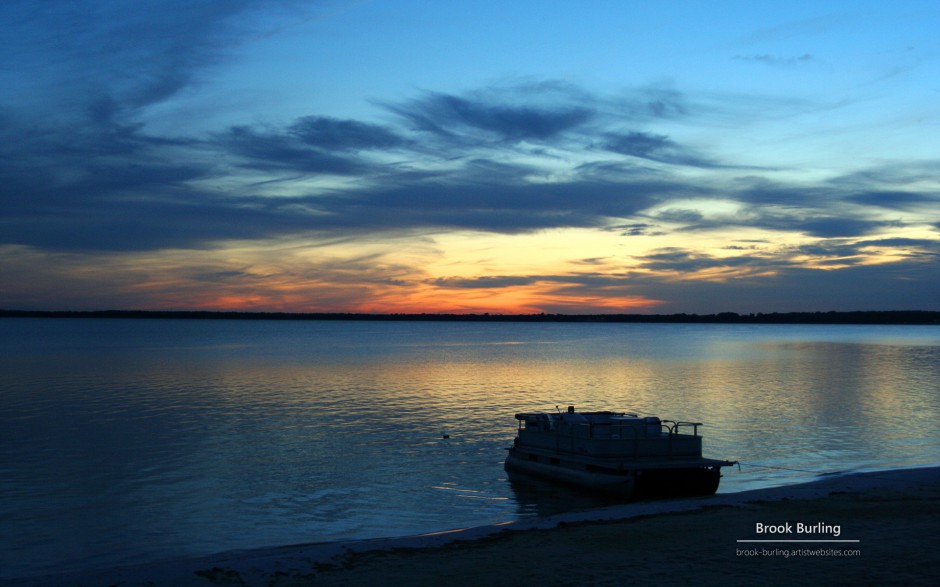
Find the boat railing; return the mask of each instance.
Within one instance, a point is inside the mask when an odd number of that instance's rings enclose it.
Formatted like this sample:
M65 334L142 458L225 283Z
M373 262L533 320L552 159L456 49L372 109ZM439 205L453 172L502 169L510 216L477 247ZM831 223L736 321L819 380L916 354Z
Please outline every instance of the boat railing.
M566 422L559 418L541 414L527 418L520 418L520 437L525 433L534 445L556 450L561 449L568 451L595 455L599 457L630 454L636 459L642 456L657 457L685 457L701 455L701 439L698 434L699 422L671 421L652 418L631 422L606 421L602 422ZM584 442L592 443L585 446Z
M627 424L610 422L599 423L595 422L586 422L566 423L556 419L549 415L541 415L536 419L530 419L518 416L520 428L534 428L547 432L555 431L556 426L564 426L568 427L572 435L585 438L600 439L637 439L650 437L650 432L654 430L653 435L666 433L671 436L682 435L684 429L691 428L691 436L698 436L698 427L704 424L700 422L693 422L666 420L652 422L648 421Z
M661 422L663 426L668 432L670 434L680 434L680 427L692 427L693 431L692 432L693 436L698 436L697 427L703 425L701 422L688 422L680 421L662 420Z
M575 435L588 438L613 439L634 439L649 438L652 430L658 427L657 432L653 432L652 437L658 433L673 436L683 435L698 436L698 427L704 424L700 422L692 422L663 420L657 423L627 424L608 424L582 423L570 424L572 431L578 430ZM682 429L692 429L690 434Z

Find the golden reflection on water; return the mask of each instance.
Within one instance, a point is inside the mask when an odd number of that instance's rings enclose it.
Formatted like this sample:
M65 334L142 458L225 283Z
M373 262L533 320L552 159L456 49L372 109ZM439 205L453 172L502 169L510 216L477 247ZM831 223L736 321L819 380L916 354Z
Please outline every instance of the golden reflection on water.
M851 465L860 466L894 462L918 447L912 428L924 428L938 412L935 395L929 394L930 374L936 371L936 347L805 340L740 343L730 340L717 341L713 354L648 355L616 344L597 354L555 342L506 340L479 344L408 342L404 354L364 358L354 363L285 364L278 368L276 382L271 381L270 365L261 364L259 374L238 373L234 379L251 382L241 390L229 387L229 400L247 403L256 402L262 380L280 404L335 420L335 424L355 427L359 419L384 418L413 433L428 431L467 436L510 439L514 431L512 415L519 411L548 410L573 404L580 409L613 409L705 422L706 449L714 456L825 472ZM921 389L912 389L912 379Z
M96 564L176 555L180 543L198 553L273 544L430 531L597 504L537 487L509 485L501 465L516 430L515 412L562 409L619 410L701 423L706 456L741 460L742 470L725 470L720 492L779 484L829 471L940 462L940 441L934 427L940 416L940 341L936 330L642 325L572 325L357 323L147 323L144 334L126 323L89 321L95 337L66 329L55 340L46 321L44 334L31 343L27 332L10 337L0 361L5 377L0 383L0 426L14 441L0 446L5 462L3 535L41 537L21 546L37 561L75 552ZM150 536L143 552L132 552L134 536ZM87 542L76 527L88 527L98 542ZM58 535L39 518L60 520Z

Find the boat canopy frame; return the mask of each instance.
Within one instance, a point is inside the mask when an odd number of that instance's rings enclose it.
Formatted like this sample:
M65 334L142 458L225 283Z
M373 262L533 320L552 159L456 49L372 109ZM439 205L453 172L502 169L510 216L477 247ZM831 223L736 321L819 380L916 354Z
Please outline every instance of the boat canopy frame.
M701 422L666 420L645 418L642 423L648 426L656 422L670 435L682 435L682 428L692 428L691 436L699 436L698 427L705 425ZM530 422L545 420L551 428L560 420L562 414L554 414L546 412L536 412L532 413L519 413L515 414L519 429L525 429ZM636 413L603 411L601 412L579 412L579 414L586 417L595 416L602 416L642 420ZM592 429L596 425L611 425L609 424L599 424L588 421L581 423L567 423L571 426L586 425ZM627 424L621 424L617 427L626 428ZM569 414L574 413L569 406ZM593 438L593 433L588 435Z

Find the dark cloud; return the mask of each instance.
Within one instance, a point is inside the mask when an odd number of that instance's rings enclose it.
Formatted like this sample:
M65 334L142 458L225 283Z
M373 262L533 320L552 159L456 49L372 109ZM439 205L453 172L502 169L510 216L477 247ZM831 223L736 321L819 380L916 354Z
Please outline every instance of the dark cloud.
M386 127L352 120L343 120L322 116L308 116L298 120L289 127L288 132L305 144L319 149L349 151L392 149L406 145L408 141Z
M51 0L40 2L9 0L0 6L0 16L5 24L4 45L12 49L21 71L31 72L26 89L42 89L44 106L49 106L48 100L56 99L60 108L93 123L115 120L142 107L165 100L193 82L198 71L221 60L239 36L260 31L251 16L252 10L266 4L254 0L209 0L198 2L179 0L141 0L130 3L87 0Z
M724 292L736 299L744 292L742 299L761 300L753 295L765 290L767 307L774 307L778 311L789 311L812 306L812 296L817 296L817 301L831 299L834 307L841 309L868 309L880 306L873 302L896 286L902 293L900 298L892 301L894 309L923 306L922 302L912 303L918 297L917 287L908 280L922 280L934 271L938 274L919 282L926 287L940 285L940 242L926 239L882 239L855 241L833 239L790 247L753 249L749 255L721 257L681 248L664 249L638 258L637 269L649 272L632 271L629 278L643 295L661 299L675 299L675 294L667 294L666 290L678 279L682 279L683 299L680 303L685 307L697 290L704 296L700 308L713 307L735 312L733 303L726 303L718 292ZM895 263L873 265L865 262L872 246L905 258ZM867 300L871 302L852 306L854 301L828 295L846 296L855 288L859 289L858 301ZM702 278L715 270L724 270L725 278ZM877 283L853 282L863 275ZM792 304L787 303L785 291L795 296Z
M831 239L809 244L803 244L796 247L793 251L793 255L807 256L830 261L836 261L843 262L848 259L859 258L863 248L858 244L847 242L841 239Z
M674 230L682 232L730 230L736 228L750 228L783 233L800 233L817 238L858 237L868 235L885 228L902 226L897 220L872 220L855 216L860 213L846 211L844 216L818 215L814 211L825 211L836 208L829 204L823 203L812 210L793 212L784 208L751 206L733 214L724 214L708 215L699 210L690 209L668 208L656 213L651 217L658 221L677 225ZM734 197L733 192L726 195L730 198Z
M803 311L807 308L846 310L885 309L900 310L925 307L923 288L940 292L939 258L914 258L896 263L872 265L859 262L853 257L866 245L832 242L818 246L805 246L745 256L720 257L680 248L663 249L638 258L639 264L632 269L617 273L574 272L559 274L535 274L436 279L428 283L440 287L459 289L504 289L537 285L545 300L534 304L541 312L581 312L583 300L622 298L628 301L620 311L635 312L637 308L629 304L645 300L659 312L711 313L724 311L745 312L778 312ZM817 258L812 267L806 267L805 256ZM934 241L926 241L927 245L938 246ZM618 311L614 306L603 311Z
M457 96L448 94L428 92L424 97L402 104L386 104L387 108L404 119L411 128L462 143L484 141L509 142L550 140L564 132L582 125L592 118L593 110L570 102L554 105L527 104L523 102L508 102L501 96Z
M361 174L367 171L367 166L355 158L344 155L337 155L310 146L308 141L303 140L292 133L267 133L259 132L249 127L234 127L217 139L222 149L243 159L244 165L265 170L280 170L299 173L348 175ZM357 137L352 137L349 142L355 141Z
M241 36L260 32L249 16L262 3L250 1L187 3L146 1L131 6L85 2L57 3L59 10L41 11L36 3L10 2L0 9L1 15L71 27L75 35L60 42L42 32L23 39L24 54L37 61L39 85L61 79L67 101L78 109L52 122L24 115L28 105L10 102L0 112L0 241L58 250L138 251L175 247L211 247L216 241L304 236L311 241L377 232L415 234L457 229L512 234L572 226L617 231L625 236L662 235L666 230L731 230L742 227L803 234L825 239L871 236L897 222L874 219L871 209L911 210L932 204L937 194L911 187L931 176L930 166L877 169L806 186L767 180L759 174L731 179L717 173L736 167L710 154L707 146L692 148L655 129L658 123L706 119L715 113L676 89L663 86L633 88L614 95L593 94L571 84L547 81L497 85L463 93L425 92L410 100L377 103L389 119L382 123L312 113L281 125L236 125L209 135L159 136L148 131L138 114L194 83L197 74L225 57ZM738 213L709 213L710 200L732 201L742 205ZM647 264L685 263L689 271L708 258L648 259Z
M893 224L844 207L849 204L861 207L921 203L933 196L916 192L858 192L851 184L793 186L752 177L725 184L686 181L659 170L609 161L579 164L564 180L532 182L546 171L534 165L507 161L503 143L490 148L441 143L433 155L405 128L319 116L305 116L282 127L237 126L211 137L169 138L146 135L140 126L108 124L94 132L58 133L28 136L26 143L13 140L23 129L9 123L0 130L10 138L0 168L0 201L5 206L3 238L8 242L60 249L144 250L150 248L206 246L214 240L271 238L280 235L310 234L325 237L338 232L472 230L511 234L560 227L589 227L620 231L623 235L662 234L663 229L647 220L678 225L679 230L713 230L748 227L828 238L869 235ZM506 108L501 116L465 115L465 119L503 139L527 134L566 150L579 140L588 145L579 117L533 130L521 108ZM273 182L323 176L356 177L358 186L305 193L301 187L288 197L266 194L259 173ZM680 149L665 136L649 133L601 133L622 141L618 150L645 159L659 157L658 153ZM688 207L667 207L671 200L735 199L748 207L736 215L716 216ZM527 110L544 114L578 110L537 107ZM373 155L394 152L398 161L390 165ZM228 184L223 194L206 187L219 180ZM438 169L422 169L422 162L436 159ZM238 169L254 171L252 177L240 177ZM655 216L646 211L659 206Z
M883 189L888 188L897 190L903 186L911 187L920 184L932 184L936 179L940 161L932 160L924 160L920 161L898 161L891 164L858 170L848 174L834 178L831 183L835 185L841 185L861 191L870 190L874 187Z
M753 256L719 257L679 248L673 248L658 251L648 255L637 257L638 267L647 270L657 272L663 271L668 272L688 273L717 268L734 268L746 266L758 265L767 267L769 259Z
M157 199L86 198L80 205L68 207L52 204L13 215L2 222L5 242L61 251L139 251L169 248L203 248L213 242L231 239L255 239L273 237L289 232L298 232L307 228L303 217L283 207L272 206L266 200L219 197L186 190L179 193L168 193Z
M632 275L611 275L588 272L575 272L568 274L540 274L516 276L509 275L434 279L427 282L435 286L456 289L498 289L530 286L538 284L549 295L578 296L590 296L601 297L617 293L628 296L632 288L631 281ZM595 263L584 263L591 266Z
M704 200L702 209L688 208L664 208L652 215L656 220L680 225L676 230L687 231L717 230L723 228L746 227L783 232L795 232L819 238L858 237L872 234L884 229L903 227L906 221L899 218L884 218L880 209L909 210L923 214L929 205L940 201L940 196L931 192L895 191L861 191L841 181L821 182L811 185L789 185L751 176L737 179L725 185L713 184L699 186L698 198ZM709 200L723 200L738 202L743 206L733 213L705 213Z
M586 258L577 260L571 263L578 265L595 266L604 264L607 259L603 257L594 257L590 258Z
M660 195L669 191L673 186L648 182L636 182L632 184L594 182L577 180L544 184L513 183L504 177L497 177L500 181L467 181L461 173L443 180L404 185L392 188L374 188L355 193L345 193L327 196L312 196L301 200L325 220L324 228L397 230L413 228L454 228L510 234L557 227L603 227L613 218L631 216L659 201Z
M665 222L684 224L688 226L694 226L703 224L705 217L703 213L697 210L669 208L660 212L655 215L656 219Z
M788 229L798 231L813 236L824 238L849 237L861 236L873 233L882 228L899 225L892 221L875 221L845 217L817 217L792 222L787 225Z
M604 146L609 150L627 155L648 158L655 153L676 148L675 144L663 135L655 135L647 133L635 132L627 134L611 134L607 136L607 142Z
M609 225L605 230L618 232L623 236L633 236L652 235L663 234L658 230L656 230L658 226L645 223L632 223L628 224Z
M653 86L634 90L614 101L611 105L616 115L624 117L630 120L647 121L678 119L690 115L692 109L682 92L668 87L657 87Z
M718 167L720 166L680 146L666 136L642 132L630 132L625 134L613 133L606 134L604 148L613 152L658 162L696 167Z
M758 272L745 278L713 279L684 279L679 281L668 275L632 275L630 280L636 292L652 299L664 300L656 310L662 312L680 311L692 313L735 312L781 312L804 311L808 308L822 310L904 310L936 307L936 302L924 293L940 291L940 272L936 262L914 260L885 264L858 264L836 269L811 268L794 264L774 267L772 272Z
M940 195L914 192L894 191L869 191L851 195L845 198L849 201L865 205L896 210L902 210L913 209L925 205L940 206Z
M688 275L715 270L735 270L738 274L739 278L768 271L785 271L803 266L807 257L813 258L814 265L850 265L863 260L863 251L865 245L835 239L811 244L805 244L792 247L785 247L773 250L753 247L727 246L725 250L747 251L749 254L730 256L717 256L689 249L676 247L654 251L649 254L636 257L637 269L658 273L672 273Z
M628 237L661 236L673 230L678 244L693 231L733 232L741 228L808 237L817 242L770 251L771 243L728 244L733 256L721 257L675 247L635 258L630 270L614 276L590 273L454 278L431 283L446 288L494 288L549 284L559 295L635 295L691 309L700 299L702 311L738 310L747 295L769 300L760 310L818 307L819 296L839 296L857 288L857 308L883 294L892 304L915 299L914 289L937 291L940 234L895 237L907 224L939 231L936 160L900 161L825 180L785 180L795 172L772 174L725 159L706 142L687 143L682 128L739 128L749 121L806 112L807 102L769 97L690 95L666 84L627 88L615 94L595 94L568 82L519 80L463 92L422 91L409 99L376 101L378 122L312 112L280 124L230 123L212 132L179 130L162 136L151 125L171 100L199 87L206 73L234 55L242 43L277 31L289 19L303 20L322 9L321 4L298 0L142 0L131 2L6 0L0 4L0 59L7 87L0 99L0 245L8 266L28 267L12 258L108 253L213 248L230 241L302 238L311 246L380 235L430 235L451 229L513 234L560 228L593 228ZM409 269L367 256L317 267L336 284L404 286ZM189 278L201 285L267 281L268 274L218 263L192 269ZM772 67L812 64L813 54L777 55L756 51L739 59ZM613 263L610 250L572 264L587 271ZM762 32L771 37L830 22L820 20ZM690 278L707 272L734 274L736 283ZM864 261L879 252L892 253L890 262L870 266ZM825 271L801 267L808 256ZM676 279L689 297L677 300Z
M930 249L936 252L940 252L940 240L919 239L905 238L884 238L878 239L860 241L856 244L860 247L865 247L869 246L873 247L898 248L921 248Z
M245 0L102 2L83 0L36 2L12 0L1 4L3 68L16 77L16 92L5 93L0 104L0 241L61 250L143 250L176 246L199 246L215 239L267 236L297 224L286 214L273 213L266 203L248 204L244 198L224 197L196 186L196 182L220 178L219 152L202 137L163 137L147 134L138 118L143 108L161 103L195 83L200 73L221 60L242 35L264 32L250 15L258 7L270 11L270 3ZM231 139L249 160L259 160L294 157L291 165L351 172L356 164L327 156L305 158L286 144L248 132L257 141ZM296 3L288 1L278 4L283 8Z
M225 282L251 280L265 280L267 277L253 272L240 270L225 270L223 271L215 271L203 273L191 273L189 277L197 281L216 282Z
M578 300L611 298L615 296L655 302L656 311L664 313L676 312L709 313L726 311L743 312L779 312L802 311L807 308L847 310L885 309L900 310L925 307L924 289L933 292L940 291L940 254L929 257L913 256L901 262L873 265L860 262L855 256L869 243L833 242L745 256L719 257L681 248L664 249L639 258L636 268L618 274L582 272L549 275L499 276L442 280L441 285L457 288L508 288L538 284L548 299L569 298L567 302L545 302L537 305L541 312L578 312ZM810 255L817 260L809 268L803 259ZM938 250L938 242L917 242ZM915 243L897 242L900 247ZM934 307L936 302L928 302L927 306Z
M539 281L544 278L528 276L484 276L482 277L458 278L443 278L431 280L429 283L439 287L462 289L481 289L514 287L530 285Z
M762 206L782 206L788 208L805 207L825 209L834 204L842 197L843 191L835 189L827 185L789 185L759 177L738 178L732 194L733 198L740 202Z

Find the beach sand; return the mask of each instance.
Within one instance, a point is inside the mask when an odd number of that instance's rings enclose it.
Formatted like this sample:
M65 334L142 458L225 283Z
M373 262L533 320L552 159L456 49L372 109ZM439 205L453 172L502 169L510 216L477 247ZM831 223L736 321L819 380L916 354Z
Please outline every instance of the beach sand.
M940 558L937 535L940 530L940 468L934 467L826 477L811 483L702 498L628 504L589 512L415 537L307 545L238 552L199 559L68 576L12 581L10 585L208 586L212 585L287 586L345 586L417 585L476 586L523 585L553 586L574 585L618 586L627 585L940 585ZM757 533L757 524L778 526L781 533ZM744 540L812 540L821 542L748 542Z

